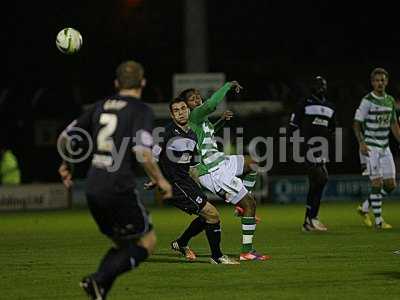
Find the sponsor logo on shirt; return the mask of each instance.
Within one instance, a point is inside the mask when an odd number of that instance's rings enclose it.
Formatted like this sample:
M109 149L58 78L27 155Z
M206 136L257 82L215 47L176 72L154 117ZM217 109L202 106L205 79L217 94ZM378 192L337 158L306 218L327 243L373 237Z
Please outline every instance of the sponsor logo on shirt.
M327 127L328 125L328 120L325 120L318 117L316 117L312 123L313 125L317 125Z

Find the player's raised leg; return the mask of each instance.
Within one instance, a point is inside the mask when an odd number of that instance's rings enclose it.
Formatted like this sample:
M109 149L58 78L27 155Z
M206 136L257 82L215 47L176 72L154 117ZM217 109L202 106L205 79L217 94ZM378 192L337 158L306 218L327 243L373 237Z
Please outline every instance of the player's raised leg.
M244 197L236 204L243 209L243 214L241 218L242 228L242 245L240 257L240 260L246 261L247 260L266 260L271 258L270 256L259 254L261 253L256 252L253 246L253 239L256 228L256 217L255 219L256 211L256 201L250 193L246 193Z
M255 191L254 190L256 183L258 172L257 174L258 165L252 158L251 156L245 154L244 158L243 175L239 174L243 180L243 184L249 192Z
M241 157L243 157L243 166L241 166L241 163L238 163L237 171L236 175L243 180L243 184L250 194L254 191L256 183L258 166L257 162L253 160L251 156L247 155L241 156L237 155L239 161L241 161ZM238 204L235 208L235 216L243 216L244 210ZM261 220L261 219L258 215L255 216L257 225Z
M265 260L270 258L269 256L258 254L253 247L253 238L256 227L256 201L243 184L243 181L235 175L243 173L243 156L233 155L227 157L215 172L203 175L199 177L199 180L202 186L203 186L212 192L222 197L227 202L241 208L242 213L241 217L242 229L242 247L240 256L240 260Z

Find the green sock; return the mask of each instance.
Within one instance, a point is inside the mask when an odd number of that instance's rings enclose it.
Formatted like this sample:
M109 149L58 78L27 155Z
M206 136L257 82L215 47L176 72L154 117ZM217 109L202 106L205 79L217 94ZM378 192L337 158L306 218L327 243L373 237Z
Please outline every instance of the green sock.
M242 248L241 253L249 252L253 250L252 242L254 233L256 228L256 222L255 217L243 217L241 218L242 226Z
M375 218L375 222L377 225L381 223L382 221L382 216L381 218L382 212L382 197L381 190L378 188L372 188L371 191L371 193L369 197L370 199L373 212Z
M246 188L249 192L254 190L256 182L257 176L257 172L255 171L251 171L250 173L246 174L243 178L243 183Z

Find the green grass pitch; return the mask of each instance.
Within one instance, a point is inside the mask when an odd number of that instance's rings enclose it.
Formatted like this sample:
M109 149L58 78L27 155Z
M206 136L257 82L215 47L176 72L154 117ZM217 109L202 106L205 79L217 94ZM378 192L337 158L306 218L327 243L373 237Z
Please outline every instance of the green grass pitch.
M387 201L384 205L385 219L395 227L389 231L378 231L364 227L355 211L357 203L322 203L321 218L329 227L329 233L304 233L300 231L303 215L303 205L264 205L259 207L258 215L263 218L256 231L255 246L259 251L272 255L272 260L265 262L245 262L238 266L212 265L208 263L208 247L203 233L193 240L191 246L201 256L197 262L189 263L169 251L169 242L181 232L192 218L173 208L152 210L152 216L158 236L158 245L156 253L136 270L124 275L116 283L108 299L126 300L131 299L334 299L400 299L400 256L393 255L393 251L400 247L400 204L395 201ZM110 245L107 239L98 233L97 229L88 212L83 210L24 213L0 213L0 299L12 300L17 299L87 299L77 285L82 276L95 270L100 259ZM222 244L225 254L238 255L240 247L240 220L233 216L233 207L219 206L222 217L223 240Z

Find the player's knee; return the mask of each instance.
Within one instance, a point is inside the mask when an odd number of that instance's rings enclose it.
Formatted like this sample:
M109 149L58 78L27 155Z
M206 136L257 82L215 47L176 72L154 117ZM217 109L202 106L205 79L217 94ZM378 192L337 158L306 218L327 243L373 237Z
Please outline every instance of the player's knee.
M203 216L207 223L214 224L219 222L220 220L220 215L218 211L215 206L211 205L209 205L206 210L205 209L201 215Z
M220 215L217 209L213 206L214 207L210 210L209 215L208 223L218 223L220 220Z
M244 210L244 214L245 216L249 216L254 214L256 209L256 202L254 198L249 194L247 194L239 203L239 204Z
M381 178L377 178L379 179L373 179L371 182L371 188L374 189L378 189L378 190L382 189L382 185L383 186Z
M383 185L383 187L384 191L389 194L390 193L397 187L397 185L395 181L396 180L392 180L388 182L385 182Z
M219 212L215 209L213 210L208 212L206 219L206 222L212 224L218 223L220 221L220 217Z
M138 244L147 250L149 254L152 254L154 251L156 245L157 239L157 238L154 231L151 231L148 233L139 240Z
M258 166L258 164L251 156L247 155L245 156L244 157L244 172L247 173L252 171L256 171Z

